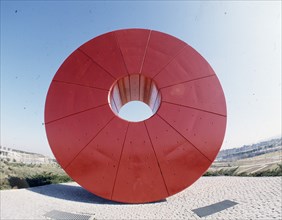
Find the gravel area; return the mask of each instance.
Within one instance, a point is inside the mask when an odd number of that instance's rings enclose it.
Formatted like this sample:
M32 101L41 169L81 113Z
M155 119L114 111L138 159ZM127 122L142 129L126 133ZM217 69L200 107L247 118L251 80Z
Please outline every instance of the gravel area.
M90 219L241 219L282 219L282 177L201 177L195 184L183 191L162 201L148 204L125 204L117 203L100 198L88 192L75 183L61 184L57 184L26 189L10 190L1 190L1 219L48 219L48 213L64 212L79 216L91 216ZM211 205L225 200L229 200L239 204L202 218L195 214L192 210Z

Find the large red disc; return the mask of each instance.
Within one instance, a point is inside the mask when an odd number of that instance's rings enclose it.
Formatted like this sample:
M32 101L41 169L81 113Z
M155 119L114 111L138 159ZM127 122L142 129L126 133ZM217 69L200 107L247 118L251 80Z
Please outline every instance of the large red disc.
M64 170L78 183L87 190L104 198L116 201L130 203L141 203L161 200L183 190L197 180L208 168L214 160L222 144L226 127L226 105L223 91L215 73L206 60L191 47L184 42L172 36L160 32L142 29L126 29L112 32L99 36L85 43L72 53L63 63L52 80L46 100L45 111L45 123L48 140L55 157ZM128 102L138 100L145 103L151 108L154 115L148 119L140 122L130 122L119 118L118 113L122 106Z

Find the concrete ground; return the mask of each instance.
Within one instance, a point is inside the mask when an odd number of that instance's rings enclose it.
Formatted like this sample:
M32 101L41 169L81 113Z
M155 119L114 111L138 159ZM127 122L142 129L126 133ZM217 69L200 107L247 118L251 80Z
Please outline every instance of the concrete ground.
M183 191L160 202L134 205L130 204L121 204L102 199L86 191L75 183L61 184L50 185L26 189L10 190L5 190L1 191L1 219L88 219L225 219L282 219L282 177L201 177L195 184ZM225 200L229 200L238 204L231 207L204 217L199 217L193 210L215 204Z

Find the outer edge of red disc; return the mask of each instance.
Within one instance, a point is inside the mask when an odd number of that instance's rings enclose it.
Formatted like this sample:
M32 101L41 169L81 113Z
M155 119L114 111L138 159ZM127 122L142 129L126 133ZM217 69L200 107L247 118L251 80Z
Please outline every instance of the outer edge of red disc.
M199 53L186 43L170 35L158 31L143 29L125 29L111 32L96 37L82 45L67 58L58 70L52 81L47 95L45 107L45 124L47 136L50 146L58 162L62 167L76 182L89 191L97 195L110 200L127 203L143 203L157 201L173 195L183 190L195 182L209 167L214 160L222 145L225 133L227 116L225 97L219 81L215 73L209 64ZM153 80L158 88L160 105L154 116L142 122L128 122L119 118L111 109L109 103L109 93L116 80L131 74L140 74Z

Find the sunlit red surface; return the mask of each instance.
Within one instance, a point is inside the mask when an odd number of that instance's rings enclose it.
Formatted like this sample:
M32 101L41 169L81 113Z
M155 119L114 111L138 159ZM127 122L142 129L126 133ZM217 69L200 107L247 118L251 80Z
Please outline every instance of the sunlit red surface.
M78 183L87 190L104 198L116 201L130 203L140 203L158 201L179 192L192 184L206 171L215 158L222 144L226 127L226 105L223 91L215 73L206 60L196 51L186 43L172 36L160 32L142 29L127 29L110 32L92 39L81 46L70 55L61 66L54 77L50 86L46 100L45 111L45 123L48 140L55 157L64 170ZM118 117L118 113L121 107L128 102L136 100L142 101L150 107L154 114L151 118L140 122L129 122Z

